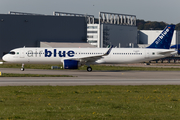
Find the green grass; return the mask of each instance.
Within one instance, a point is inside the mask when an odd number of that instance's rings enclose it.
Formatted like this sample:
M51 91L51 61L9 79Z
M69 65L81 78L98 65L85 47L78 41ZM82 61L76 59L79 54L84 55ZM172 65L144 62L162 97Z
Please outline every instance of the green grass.
M99 65L92 65L93 72L94 70L103 71L180 71L180 68L172 68L174 67L170 68L156 67L143 67L145 66L141 67L135 67L129 66L131 67L127 66L113 66ZM86 70L86 67L80 67L82 68L78 68L81 70Z
M22 119L45 120L84 120L117 120L121 119L134 120L169 120L171 119L176 120L180 120L180 86L174 86L169 85L165 86L16 86L0 87L0 119L5 119L18 120Z
M6 73L2 73L2 75L0 77L74 77L70 75L50 75L36 74L20 74Z
M115 66L99 65L91 65L91 66L93 70L94 72L94 70L103 71L110 71L108 70L115 71L132 71L130 70L135 71L180 71L180 69L179 68L175 68L171 67L172 68L155 67L143 67L145 66L141 67L123 66ZM58 66L62 67L62 65L57 65L59 64L54 65L50 64L25 64L25 69L51 69L51 66ZM19 68L19 69L21 68L21 64L2 64L1 66L0 64L0 68ZM82 66L84 67L79 67L78 71L79 70L86 70L86 66ZM59 69L54 69L57 70ZM61 70L63 70L62 68Z
M59 65L45 64L25 64L25 69L51 69L51 66L59 66ZM22 65L20 64L14 64L4 63L6 64L2 64L1 63L0 68L19 68L20 69Z

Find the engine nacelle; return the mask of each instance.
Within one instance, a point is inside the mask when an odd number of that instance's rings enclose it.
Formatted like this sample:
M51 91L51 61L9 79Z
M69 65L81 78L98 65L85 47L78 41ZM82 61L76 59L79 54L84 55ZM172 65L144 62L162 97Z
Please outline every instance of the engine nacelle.
M79 61L75 60L64 60L63 64L63 68L66 69L78 69L78 65Z

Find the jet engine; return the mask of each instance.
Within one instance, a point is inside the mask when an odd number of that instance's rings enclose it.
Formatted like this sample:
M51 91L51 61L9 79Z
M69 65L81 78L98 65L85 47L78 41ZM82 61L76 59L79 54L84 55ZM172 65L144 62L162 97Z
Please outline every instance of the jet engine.
M63 68L66 69L78 69L78 65L79 61L75 60L71 60L67 59L69 60L64 60L63 64Z

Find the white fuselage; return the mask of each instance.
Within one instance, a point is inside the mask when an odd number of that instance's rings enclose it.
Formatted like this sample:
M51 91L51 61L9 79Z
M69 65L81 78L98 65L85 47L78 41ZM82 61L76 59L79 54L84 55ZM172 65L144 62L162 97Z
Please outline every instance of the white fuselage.
M102 55L107 52L108 48L33 48L30 47L26 48L19 48L11 50L11 52L15 52L15 54L7 54L3 56L3 60L8 62L19 63L63 63L64 58L65 59L74 59L87 58L89 57ZM148 61L165 57L170 56L177 53L174 51L168 49L158 49L138 48L112 48L112 49L109 55L105 56L97 60L90 64L98 64L96 63L103 64L113 64L130 63L134 63ZM168 53L164 54L159 54L162 52L166 52ZM173 52L169 52L167 51L171 51Z

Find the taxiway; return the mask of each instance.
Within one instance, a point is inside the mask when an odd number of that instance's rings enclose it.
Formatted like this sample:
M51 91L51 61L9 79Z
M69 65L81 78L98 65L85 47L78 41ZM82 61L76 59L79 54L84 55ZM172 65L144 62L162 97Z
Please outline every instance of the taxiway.
M24 71L20 71L19 69L15 68L0 68L1 73L8 73L29 74L46 74L57 75L55 74L62 75L71 75L75 77L0 77L0 86L4 86L25 85L51 85L56 86L56 85L60 86L69 85L171 85L180 85L180 76L179 71L94 71L90 72L77 70L51 70L31 69L27 69Z

